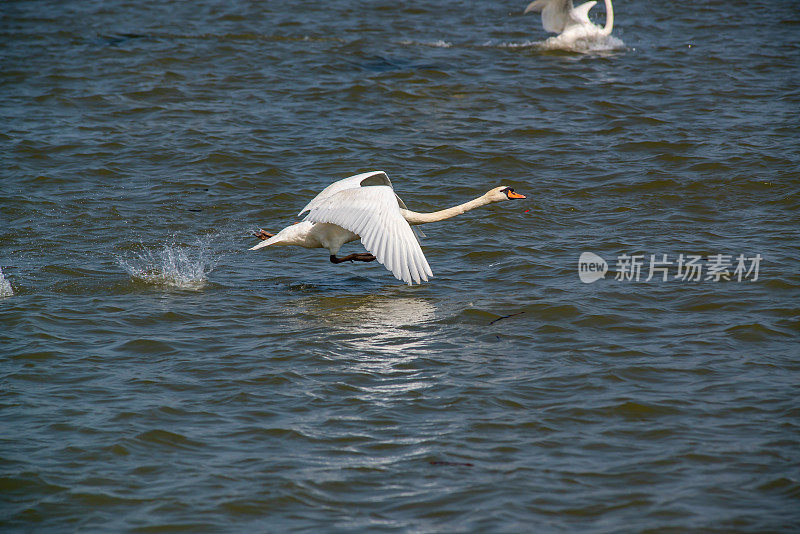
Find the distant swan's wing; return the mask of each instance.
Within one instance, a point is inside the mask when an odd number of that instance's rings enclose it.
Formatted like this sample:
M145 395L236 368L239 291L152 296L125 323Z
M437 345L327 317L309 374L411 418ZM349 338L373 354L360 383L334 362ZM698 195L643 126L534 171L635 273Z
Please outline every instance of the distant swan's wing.
M342 190L326 198L311 209L306 219L313 222L324 222L338 225L360 236L365 248L398 279L410 284L425 281L433 274L410 226L398 209L397 197L390 186L374 186L361 188Z
M575 7L572 11L571 15L573 20L583 25L591 24L589 17L589 11L596 5L596 1L593 0Z
M523 13L524 14L531 12L541 12L551 0L534 0L527 6Z
M573 10L573 4L572 0L536 0L528 5L524 13L535 11L542 11L542 24L544 29L549 32L556 33L561 33L566 27L572 23L572 19L571 14Z
M359 188L363 186L381 185L393 187L386 173L382 171L372 171L352 176L335 182L329 185L324 189L305 206L297 215L301 215L305 212L311 210L327 198L341 191L349 189Z

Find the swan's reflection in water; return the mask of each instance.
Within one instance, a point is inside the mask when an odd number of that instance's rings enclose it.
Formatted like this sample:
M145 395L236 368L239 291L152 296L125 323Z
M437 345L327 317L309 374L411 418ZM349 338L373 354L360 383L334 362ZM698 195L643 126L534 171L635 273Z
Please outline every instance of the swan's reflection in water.
M374 295L350 295L342 297L315 296L300 302L306 317L315 321L315 330L325 332L332 357L345 355L367 371L387 372L401 363L430 354L436 308L432 303L422 298L378 294Z
M435 301L398 294L390 290L369 295L339 294L335 296L314 295L299 300L298 315L304 323L303 328L313 333L314 369L304 375L309 379L305 394L312 399L303 401L314 407L296 423L299 431L334 451L327 457L326 464L358 469L381 470L416 457L430 455L427 430L422 437L406 433L404 429L417 424L429 405L439 402L431 392L441 383L442 367L430 364L436 345L434 332L438 330Z

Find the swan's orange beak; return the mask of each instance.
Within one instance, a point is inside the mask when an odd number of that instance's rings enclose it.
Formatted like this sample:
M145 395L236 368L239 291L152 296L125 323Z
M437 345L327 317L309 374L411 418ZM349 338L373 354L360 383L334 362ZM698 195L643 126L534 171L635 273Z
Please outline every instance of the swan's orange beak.
M516 191L510 190L507 193L507 197L510 199L524 199L527 197L523 195L515 192Z

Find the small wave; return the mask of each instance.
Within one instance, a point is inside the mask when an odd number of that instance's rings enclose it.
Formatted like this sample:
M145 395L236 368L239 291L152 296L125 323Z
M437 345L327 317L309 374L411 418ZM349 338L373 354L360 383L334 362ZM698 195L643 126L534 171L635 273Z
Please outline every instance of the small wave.
M140 251L131 253L126 257L117 257L118 263L134 280L148 284L181 289L189 289L196 290L202 288L207 282L208 275L217 264L210 255L210 250L207 244L199 242L195 247L180 245L173 242L159 247L149 248L143 245Z
M8 297L13 295L14 293L9 281L5 279L1 268L0 271L0 298Z

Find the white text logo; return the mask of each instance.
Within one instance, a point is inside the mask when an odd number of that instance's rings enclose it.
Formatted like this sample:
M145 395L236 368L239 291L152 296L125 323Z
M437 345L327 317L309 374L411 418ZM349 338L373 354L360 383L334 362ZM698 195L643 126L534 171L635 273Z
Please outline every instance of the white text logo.
M654 279L661 281L675 280L692 282L747 281L758 281L760 264L763 258L759 253L749 257L744 254L735 255L713 254L706 256L687 254L679 254L672 258L667 254L628 254L624 253L616 257L615 274L614 279L620 281L648 282ZM579 259L579 276L582 282L591 283L604 277L608 269L607 263L599 256L590 252L583 252Z
M608 265L604 259L596 254L591 252L584 252L580 255L578 264L580 280L585 283L591 283L605 277L605 275L608 270Z

